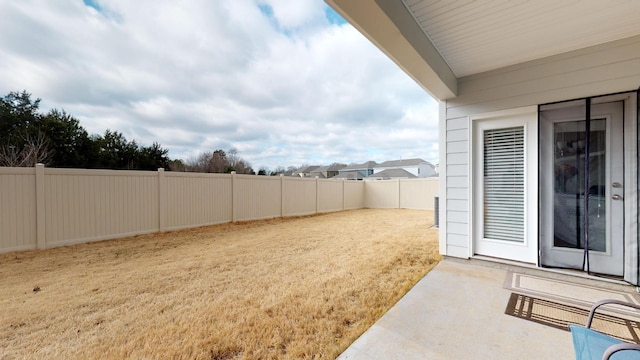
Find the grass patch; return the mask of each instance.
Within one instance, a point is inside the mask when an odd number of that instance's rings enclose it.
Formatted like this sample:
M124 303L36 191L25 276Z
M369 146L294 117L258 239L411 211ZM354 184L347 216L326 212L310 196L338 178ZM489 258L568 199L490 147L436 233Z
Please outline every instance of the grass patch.
M7 358L112 358L265 359L297 358L333 359L339 354L405 294L439 259L437 230L431 229L434 213L425 211L368 209L304 217L229 224L37 251L0 254L0 352Z

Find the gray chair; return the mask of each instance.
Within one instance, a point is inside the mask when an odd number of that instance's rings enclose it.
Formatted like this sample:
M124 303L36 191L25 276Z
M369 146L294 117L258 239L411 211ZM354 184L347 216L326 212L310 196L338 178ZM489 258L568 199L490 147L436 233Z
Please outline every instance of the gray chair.
M640 305L616 300L603 300L594 304L591 309L588 317L586 326L572 325L569 326L572 335L574 348L577 360L617 360L640 359L640 345L628 343L596 331L591 329L592 322L597 309L601 306L607 304L616 304L640 310Z

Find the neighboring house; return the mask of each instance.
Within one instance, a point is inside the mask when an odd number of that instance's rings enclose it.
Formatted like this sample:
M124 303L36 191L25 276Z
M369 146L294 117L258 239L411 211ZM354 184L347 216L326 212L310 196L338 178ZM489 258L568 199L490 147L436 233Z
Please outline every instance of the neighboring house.
M392 169L387 169L380 171L368 176L366 179L369 180L378 180L399 179L408 179L417 178L417 176L406 170L401 168L394 168Z
M416 158L414 159L406 159L387 161L380 164L374 167L374 175L378 173L386 170L397 169L402 169L414 175L414 177L423 178L429 177L435 175L436 173L434 166L428 162L422 159Z
M599 1L515 0L497 8L492 2L475 1L455 3L431 0L326 0L329 4L397 64L439 102L440 154L440 253L451 257L497 259L534 264L539 267L569 268L621 278L637 286L639 274L639 218L638 103L640 80L640 1Z
M358 172L362 178L366 177L374 173L374 169L378 164L374 161L369 161L362 164L355 164L347 166L339 170L339 176L350 173L355 174L354 173ZM352 177L356 177L354 174Z
M344 168L348 165L342 164L333 164L325 167L321 167L320 171L321 171L326 178L332 178L338 175L339 174L339 170Z
M310 166L303 170L299 172L299 177L305 177L316 178L314 177L323 178L330 178L334 177L339 174L339 170L347 166L343 164L333 164L328 166Z
M304 177L317 178L325 179L326 177L323 172L319 171L313 171L307 176Z
M299 176L304 178L307 177L313 177L312 174L321 166L309 166L304 169L300 170L298 173Z
M360 172L356 171L344 171L346 172L341 172L337 175L332 178L333 179L337 179L356 180L363 180L364 178Z

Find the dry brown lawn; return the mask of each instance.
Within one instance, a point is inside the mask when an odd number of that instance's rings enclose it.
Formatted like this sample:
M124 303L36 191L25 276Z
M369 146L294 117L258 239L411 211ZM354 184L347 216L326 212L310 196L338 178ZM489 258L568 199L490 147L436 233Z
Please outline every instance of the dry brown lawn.
M109 358L262 359L333 359L370 326L438 262L437 230L432 228L433 212L406 210L359 210L303 217L228 224L160 234L153 234L55 249L4 254L0 255L0 358L67 359Z

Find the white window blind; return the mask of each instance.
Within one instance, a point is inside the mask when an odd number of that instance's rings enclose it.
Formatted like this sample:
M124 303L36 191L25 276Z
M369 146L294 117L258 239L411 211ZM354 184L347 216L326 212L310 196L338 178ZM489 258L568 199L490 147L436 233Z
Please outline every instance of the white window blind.
M525 184L524 169L524 127L509 128L484 130L484 239L501 240L515 242L524 242L524 188Z

